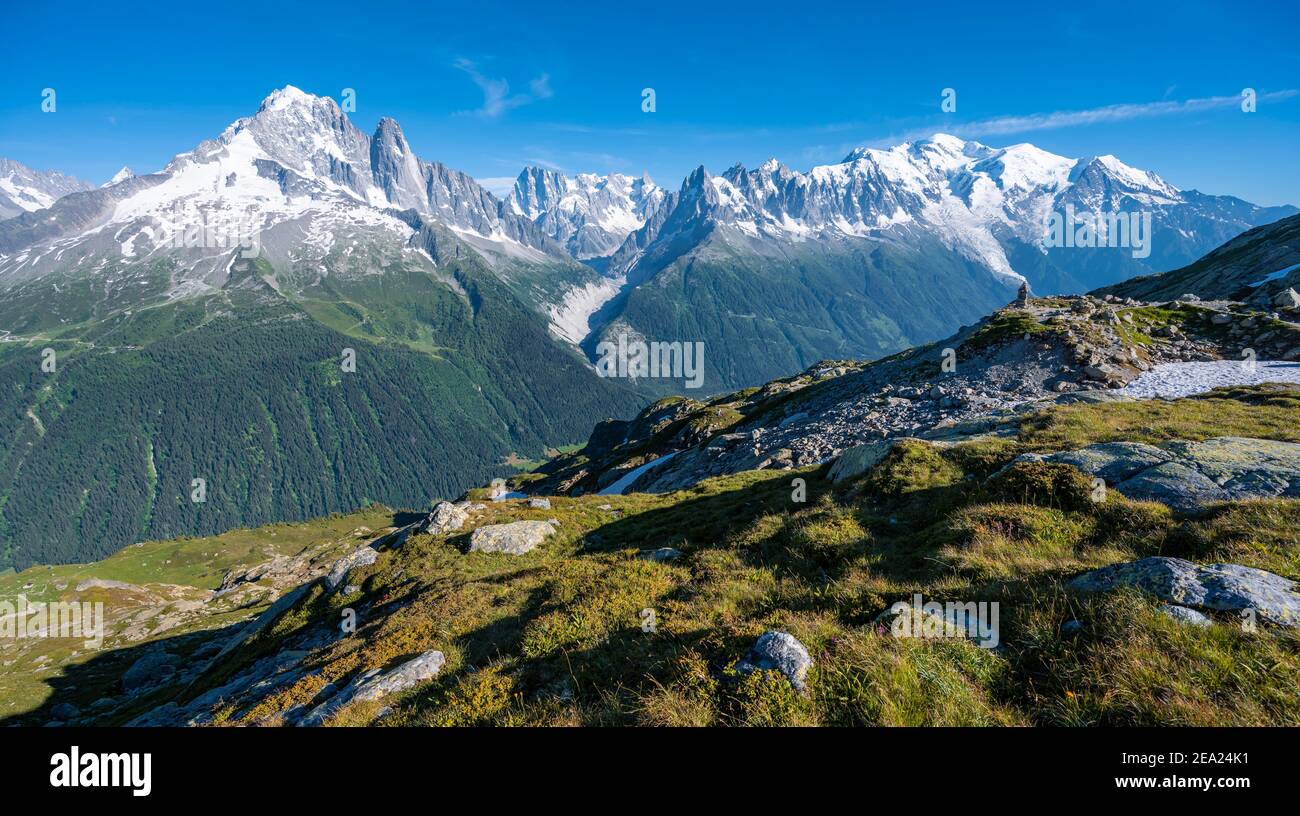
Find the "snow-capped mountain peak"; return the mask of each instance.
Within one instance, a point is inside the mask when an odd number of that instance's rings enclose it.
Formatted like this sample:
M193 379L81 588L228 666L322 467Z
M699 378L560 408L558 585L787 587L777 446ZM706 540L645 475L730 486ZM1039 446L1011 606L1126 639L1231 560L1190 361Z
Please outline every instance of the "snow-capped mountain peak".
M0 274L21 271L22 277L39 275L79 253L114 250L127 259L182 251L193 261L183 286L221 284L228 278L234 243L258 236L277 262L297 262L329 253L340 235L381 230L408 244L414 233L410 218L397 211L414 210L420 217L443 224L489 254L522 255L538 260L564 253L531 223L511 213L468 175L415 156L396 122L382 119L373 138L356 128L334 101L288 86L266 96L255 114L234 121L218 136L174 157L159 174L123 177L93 193L98 197L66 215L55 214L39 227L0 235ZM190 247L190 232L216 233L226 238L215 246Z
M646 175L634 177L613 173L604 176L584 173L569 177L556 171L539 167L529 167L521 172L505 202L509 210L533 222L577 258L586 259L609 255L634 231L641 228L664 199L664 192Z
M1152 211L1156 224L1174 224L1181 237L1166 249L1175 261L1185 257L1180 247L1192 234L1190 217L1206 235L1188 254L1192 257L1225 239L1223 223L1234 223L1238 232L1252 225L1253 205L1180 191L1154 173L1134 168L1109 155L1078 159L1061 156L1027 143L998 148L940 133L889 148L860 147L848 153L841 162L797 172L770 158L753 171L736 164L718 177L701 167L690 174L670 204L681 212L665 213L655 228L632 236L616 256L620 273L635 276L638 255L655 258L654 241L678 242L686 223L705 224L756 238L779 241L865 239L913 241L919 230L991 272L997 279L1015 284L1024 278L1018 267L1041 270L1042 242L1054 213L1070 209L1095 213ZM1051 287L1069 285L1069 273L1053 273ZM1085 263L1084 257L1068 256L1071 262Z
M70 193L93 189L93 185L71 176L55 171L38 171L10 159L0 158L0 220L51 206L59 198Z
M100 187L108 187L114 185L131 178L136 177L134 172L129 166L123 166L110 180Z
M1181 191L1166 182L1156 174L1129 166L1111 154L1078 159L1070 175L1070 183L1081 188L1093 188L1097 191L1099 207L1104 207L1114 196L1112 192L1141 198L1153 204L1178 202L1182 200Z

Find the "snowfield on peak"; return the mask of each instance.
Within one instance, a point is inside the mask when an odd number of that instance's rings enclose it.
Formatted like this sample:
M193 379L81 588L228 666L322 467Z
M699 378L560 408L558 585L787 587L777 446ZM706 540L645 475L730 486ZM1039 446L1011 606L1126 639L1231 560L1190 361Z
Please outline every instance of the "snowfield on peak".
M61 197L70 193L92 189L93 185L56 171L45 172L36 170L6 158L0 158L0 220L24 213L48 208Z
M95 274L115 257L134 265L157 256L180 260L171 292L198 292L226 283L236 259L269 247L269 261L299 261L316 252L329 253L338 232L349 237L364 231L399 245L413 244L420 221L440 224L481 252L490 264L545 266L572 264L563 249L527 219L515 214L467 175L415 155L395 121L381 118L373 137L357 129L334 101L288 86L268 94L254 114L234 121L218 136L174 157L161 172L139 177L125 167L99 189L82 185L89 195L71 204L50 194L24 205L23 210L49 207L48 216L16 218L0 229L0 283L14 284L52 274ZM0 173L0 196L11 178L28 179L32 172L8 162ZM542 313L561 297L551 286L535 306Z
M562 245L576 258L583 260L610 255L630 233L641 228L665 197L664 191L647 176L636 178L614 173L608 175L580 174L573 178L545 168L529 167L520 173L505 200L510 211L535 223L550 237Z

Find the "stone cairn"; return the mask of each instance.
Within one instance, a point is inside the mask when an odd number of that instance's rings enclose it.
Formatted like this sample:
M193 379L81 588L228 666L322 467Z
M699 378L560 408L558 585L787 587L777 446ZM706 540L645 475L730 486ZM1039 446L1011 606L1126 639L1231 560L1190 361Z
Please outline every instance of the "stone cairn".
M1027 282L1023 282L1019 288L1017 297L1014 304L1017 308L1023 309L1028 308L1030 291L1029 286Z

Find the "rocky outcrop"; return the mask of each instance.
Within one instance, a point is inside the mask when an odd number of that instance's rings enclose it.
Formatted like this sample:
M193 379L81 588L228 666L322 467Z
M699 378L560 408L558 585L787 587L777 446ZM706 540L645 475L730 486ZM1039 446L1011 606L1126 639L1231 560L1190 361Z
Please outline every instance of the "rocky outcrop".
M389 695L405 691L436 676L445 664L445 658L442 652L432 649L388 672L374 669L359 676L343 689L338 691L297 721L297 725L307 727L322 725L351 703L377 700Z
M378 560L378 553L371 545L365 545L340 559L333 565L325 579L328 586L331 590L338 587L354 569L373 564Z
M831 479L842 480L865 471L889 440L907 436L950 441L983 434L1013 435L1023 414L1080 399L1132 399L1161 395L1150 390L1150 382L1178 375L1194 385L1197 378L1168 366L1221 363L1225 368L1195 394L1217 385L1245 384L1282 376L1269 362L1300 355L1300 327L1247 304L1225 301L1144 302L1111 296L1027 298L1022 307L1004 309L946 339L874 362L822 361L796 376L706 402L683 399L661 400L632 421L601 426L582 453L553 459L523 490L543 495L578 494L604 489L645 463L663 460L638 475L626 490L658 493L687 488L706 478L752 470L802 469L835 460ZM1260 363L1253 372L1225 361L1239 362L1244 348L1253 348Z
M176 655L161 649L156 649L141 657L122 674L121 681L123 690L128 693L137 693L141 690L167 682L176 672L179 659Z
M426 518L419 524L419 531L431 535L438 535L457 531L468 521L469 513L475 506L467 502L453 503L441 500L433 509Z
M829 473L830 480L836 484L864 474L884 459L892 449L897 440L883 440L876 442L871 442L846 449L836 460Z
M1181 559L1165 557L1149 557L1132 562L1116 564L1079 575L1069 583L1070 588L1082 592L1103 592L1130 586L1150 593L1166 603L1206 610L1237 613L1251 610L1260 622L1300 628L1300 587L1296 582L1266 571L1235 564L1213 564L1202 566Z
M1174 441L1158 446L1132 442L1101 443L1077 450L1043 456L1030 453L1016 461L1033 460L1070 464L1089 474L1100 478L1124 495L1135 499L1158 501L1180 511L1198 511L1215 502L1270 497L1300 497L1300 444L1270 440L1238 437L1217 437L1202 441Z
M514 555L522 555L534 549L542 543L546 537L554 533L555 529L551 523L538 521L518 521L509 523L484 526L474 530L471 536L469 552L503 553Z

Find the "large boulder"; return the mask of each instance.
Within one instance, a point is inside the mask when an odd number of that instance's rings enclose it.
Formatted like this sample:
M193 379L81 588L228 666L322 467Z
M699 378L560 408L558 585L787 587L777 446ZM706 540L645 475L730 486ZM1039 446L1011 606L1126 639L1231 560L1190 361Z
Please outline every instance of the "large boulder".
M1300 587L1296 582L1266 571L1235 564L1214 564L1202 566L1181 559L1165 557L1149 557L1132 562L1116 564L1081 574L1068 584L1074 590L1084 592L1108 591L1124 587L1134 587L1149 593L1170 604L1201 609L1239 613L1251 609L1261 622L1300 628Z
M744 674L760 671L780 671L796 690L804 691L807 673L814 663L806 647L790 634L781 631L769 630L759 637L755 644L735 666L737 671Z
M862 475L881 462L893 448L896 440L881 440L858 445L845 449L834 462L828 475L832 482L837 483Z
M427 517L420 525L420 531L433 535L438 535L459 530L469 518L469 507L468 503L456 504L442 500L433 509Z
M1300 294L1292 287L1279 292L1273 297L1272 302L1274 306L1280 309L1293 310L1300 310Z
M521 555L533 550L542 543L545 538L554 532L554 527L547 522L528 520L480 527L472 532L469 552L488 552Z
M357 568L374 564L378 558L378 552L368 544L339 559L334 563L326 577L326 582L331 590L337 588L352 571Z

